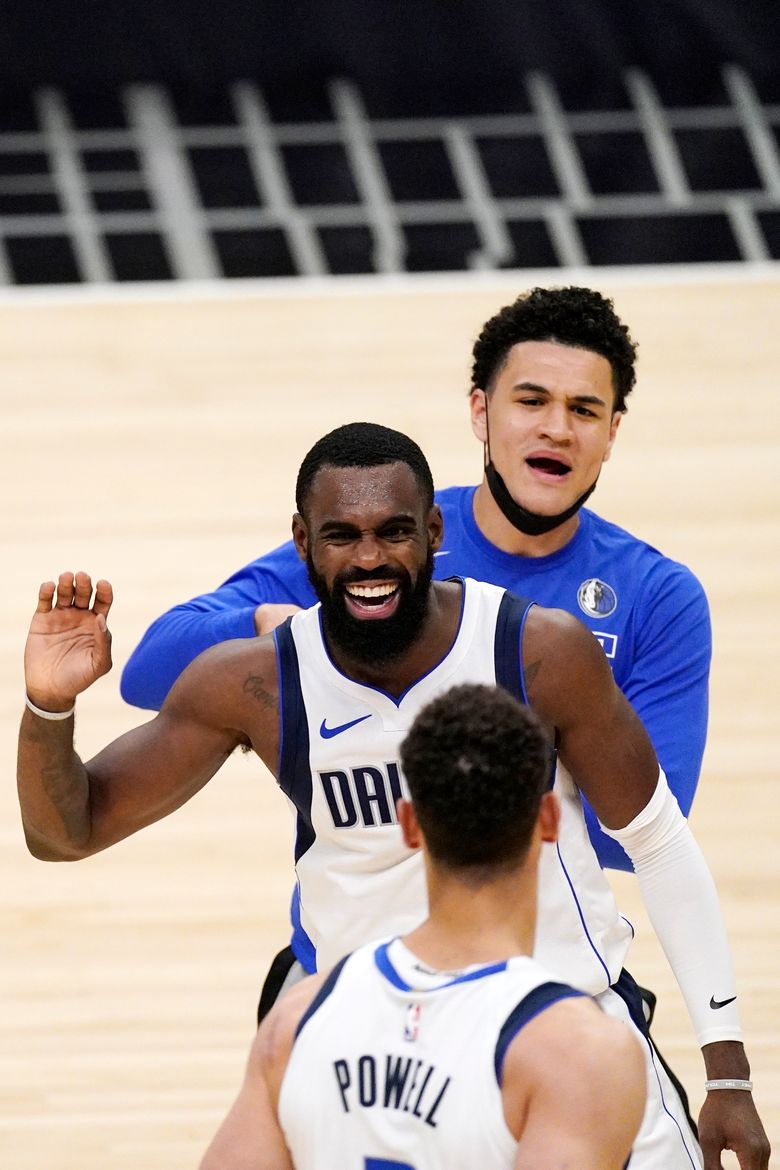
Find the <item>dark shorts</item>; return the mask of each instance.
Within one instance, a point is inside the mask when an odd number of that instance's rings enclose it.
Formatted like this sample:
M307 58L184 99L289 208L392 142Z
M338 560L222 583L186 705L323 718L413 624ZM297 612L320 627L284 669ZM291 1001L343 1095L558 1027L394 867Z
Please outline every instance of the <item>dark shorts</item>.
M650 1039L657 1058L673 1085L678 1094L693 1133L698 1138L698 1128L691 1114L688 1097L683 1086L659 1050L650 1033L657 1000L656 995L651 991L638 985L631 975L625 969L614 988L627 1004L635 1023Z
M286 945L274 958L263 985L257 1011L257 1019L258 1025L268 1013L276 1000L288 975L296 960L291 947Z

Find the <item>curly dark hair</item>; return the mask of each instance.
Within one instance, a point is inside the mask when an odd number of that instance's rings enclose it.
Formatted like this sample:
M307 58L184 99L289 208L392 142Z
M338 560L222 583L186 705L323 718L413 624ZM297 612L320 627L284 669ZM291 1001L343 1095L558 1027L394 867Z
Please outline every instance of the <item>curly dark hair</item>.
M635 383L636 344L614 310L613 301L594 290L582 287L569 286L556 288L535 287L501 310L486 322L473 347L472 389L482 389L490 393L512 347L518 343L528 341L552 341L592 351L606 358L612 368L615 396L614 411L625 412L627 397Z
M402 433L378 424L363 422L355 422L335 429L324 436L309 450L300 467L296 484L296 508L302 515L314 478L322 466L345 467L373 467L398 462L406 463L415 475L423 494L425 508L433 505L434 487L430 467L420 447L410 438Z
M550 770L550 749L540 722L529 708L498 687L476 684L464 684L453 687L420 710L401 747L401 762L418 818L432 859L452 869L471 870L474 880L487 880L497 871L519 863L527 851Z

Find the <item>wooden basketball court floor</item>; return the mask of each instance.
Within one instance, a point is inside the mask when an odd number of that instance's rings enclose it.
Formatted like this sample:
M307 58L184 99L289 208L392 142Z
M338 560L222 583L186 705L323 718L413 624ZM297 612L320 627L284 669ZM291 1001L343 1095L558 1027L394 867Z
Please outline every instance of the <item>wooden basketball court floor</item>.
M77 744L85 756L146 716L123 704L117 691L121 667L148 623L167 606L216 585L233 570L287 537L297 465L312 442L335 425L362 418L409 431L428 453L438 485L476 481L482 455L468 428L466 396L470 346L483 320L540 276L516 273L470 279L307 283L16 296L0 300L0 403L3 576L0 742L7 780L0 791L0 1157L6 1170L178 1170L195 1166L239 1083L251 1035L258 990L269 961L287 938L286 914L291 885L292 820L268 773L254 758L233 758L199 796L172 817L97 857L72 865L41 864L25 852L12 777L22 693L22 649L38 583L64 569L84 568L114 582L114 670L78 703ZM710 739L692 824L714 871L733 945L757 1102L775 1147L780 1144L780 798L776 793L780 641L780 269L772 264L757 270L547 273L544 281L580 280L609 292L640 343L639 384L593 506L695 569L711 597L715 638ZM655 1037L699 1105L703 1097L703 1068L679 993L643 915L631 876L614 879L623 909L638 928L630 970L660 994Z

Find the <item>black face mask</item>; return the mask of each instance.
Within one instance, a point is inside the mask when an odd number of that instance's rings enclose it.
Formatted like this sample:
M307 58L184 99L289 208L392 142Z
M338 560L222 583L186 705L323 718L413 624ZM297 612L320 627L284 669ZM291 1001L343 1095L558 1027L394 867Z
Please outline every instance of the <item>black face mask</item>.
M490 458L488 411L488 398L485 394L485 416L487 436L485 447L485 473L488 487L495 502L504 516L518 531L531 536L542 535L560 526L577 513L597 487L598 477L570 507L561 513L551 516L531 512L515 501L509 492L503 479Z
M598 477L569 508L558 514L549 516L531 512L516 502L510 494L500 474L492 462L488 461L485 465L487 483L492 496L505 518L519 531L530 536L537 536L551 531L564 523L578 512L596 488Z

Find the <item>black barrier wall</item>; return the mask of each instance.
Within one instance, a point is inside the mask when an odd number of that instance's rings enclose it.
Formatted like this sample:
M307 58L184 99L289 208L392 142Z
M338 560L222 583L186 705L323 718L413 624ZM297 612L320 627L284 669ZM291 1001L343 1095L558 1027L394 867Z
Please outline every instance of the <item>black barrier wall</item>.
M348 76L359 85L374 117L405 114L497 112L516 103L519 76L541 68L552 75L565 103L572 108L600 108L619 105L622 73L631 66L650 72L663 100L675 105L714 100L719 87L718 68L727 61L748 69L765 100L780 100L780 10L775 0L551 0L261 0L132 0L10 0L0 8L0 79L9 90L52 84L89 92L145 79L204 91L244 77L260 81L265 89L316 100L316 91L332 76Z
M776 1L685 0L638 5L631 0L514 0L364 0L205 3L13 0L0 8L0 283L187 279L779 259L780 245L780 9Z

